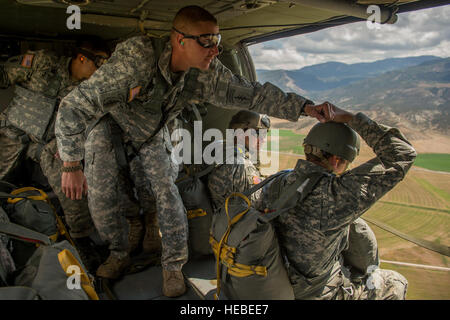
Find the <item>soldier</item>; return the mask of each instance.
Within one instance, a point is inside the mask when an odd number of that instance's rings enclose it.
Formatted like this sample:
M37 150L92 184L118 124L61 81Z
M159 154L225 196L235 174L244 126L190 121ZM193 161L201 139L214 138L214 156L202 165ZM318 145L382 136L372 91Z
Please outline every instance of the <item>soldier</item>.
M56 131L59 154L70 172L62 172L63 189L69 197L79 198L86 189L80 163L83 158L84 132L87 119L98 118L109 112L124 131L124 139L130 142L142 161L146 178L151 187L157 203L158 221L162 237L163 294L172 297L183 294L186 289L181 269L188 259L188 229L186 211L175 183L179 168L170 158L172 147L167 126L185 107L194 102L205 102L226 108L253 109L270 115L295 121L301 116L309 115L322 119L330 111L326 104L315 106L311 101L292 93L287 94L271 84L252 83L242 77L235 75L218 61L220 34L216 18L199 6L190 6L180 9L174 19L170 39L157 39L140 36L133 37L117 45L115 52L104 66L90 79L79 86L61 102L57 118Z
M94 41L84 41L78 44L72 57L59 57L46 50L30 51L23 55L11 58L4 65L0 65L0 88L6 88L15 84L15 95L2 117L0 132L0 179L10 180L14 178L14 171L23 157L31 159L39 164L50 185L60 201L72 237L85 263L90 270L94 267L96 255L92 248L88 237L95 229L90 217L86 199L82 199L81 195L76 199L71 199L62 192L60 175L64 165L58 155L54 129L57 108L59 101L84 80L88 79L102 64L108 57L108 47L99 38Z
M225 160L223 165L218 166L208 175L208 185L213 203L216 210L222 206L229 195L234 192L242 192L249 189L255 184L261 183L261 174L256 165L257 154L262 143L265 139L270 126L270 119L267 115L263 115L249 110L242 110L233 116L229 124L229 129L236 129L235 134L232 152L229 152L233 155L232 164L227 164ZM251 195L252 205L259 206L255 203L259 200L262 190L258 190ZM223 152L226 154L227 150Z
M399 273L389 270L377 269L363 281L352 283L343 267L341 254L348 245L349 226L379 199L401 181L413 163L417 153L399 130L378 124L362 113L352 114L334 106L329 119L334 122L320 123L313 127L304 141L306 160L299 160L293 171L270 182L264 190L264 200L267 205L279 198L292 183L301 181L302 177L318 177L318 182L307 186L306 181L302 185L302 190L312 190L304 196L303 201L295 200L293 208L277 217L276 228L278 237L288 261L288 273L293 286L296 299L406 299L407 280ZM359 138L356 131L373 150L377 157L351 170L345 171L359 152Z

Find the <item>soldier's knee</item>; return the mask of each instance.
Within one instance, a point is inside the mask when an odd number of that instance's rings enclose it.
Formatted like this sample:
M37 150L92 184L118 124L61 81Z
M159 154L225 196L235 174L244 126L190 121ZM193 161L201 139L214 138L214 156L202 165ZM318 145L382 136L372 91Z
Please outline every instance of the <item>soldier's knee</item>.
M406 300L406 294L408 285L408 281L404 276L397 272L392 270L387 270L381 269L381 275L383 279L384 283L384 291L382 299L385 300Z

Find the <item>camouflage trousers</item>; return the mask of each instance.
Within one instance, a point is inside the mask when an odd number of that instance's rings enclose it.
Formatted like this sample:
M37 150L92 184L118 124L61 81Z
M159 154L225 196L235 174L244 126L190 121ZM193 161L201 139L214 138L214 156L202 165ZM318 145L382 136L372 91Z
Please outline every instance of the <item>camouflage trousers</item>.
M14 183L14 174L25 151L27 147L27 144L24 144L15 137L19 133L9 128L4 127L0 129L0 180L7 180Z
M119 167L112 140L108 120L104 118L96 124L87 137L85 144L85 174L88 185L88 192L89 206L92 218L102 240L108 243L109 249L117 255L124 255L129 245L129 225L126 218L139 217L141 208L145 214L156 211L155 201L146 179L140 158L137 156L131 159L126 170Z
M303 296L304 288L293 285L294 291L296 298L301 296L301 299L326 300L405 300L408 282L402 275L395 271L382 269L377 269L369 275L359 280L350 280L338 261L335 265L328 278L324 287L313 295L309 296Z
M88 208L87 199L77 200L72 200L66 197L61 188L61 170L63 163L56 155L57 153L56 139L52 140L44 146L35 142L31 142L24 144L18 140L10 137L11 130L7 128L2 128L0 132L0 160L0 179L5 179L9 177L10 182L14 182L11 174L17 167L23 156L29 158L40 164L43 173L46 177L52 189L58 198L65 215L65 219L70 231L70 235L75 238L89 236L95 229ZM38 151L42 146L42 152Z
M186 212L182 199L175 184L176 179L178 175L178 165L171 160L171 155L172 147L168 128L165 125L153 138L142 146L139 152L144 168L145 176L147 180L150 184L155 197L159 224L162 237L162 267L167 270L172 271L180 271L183 265L187 262L188 256L188 224Z
M364 281L356 282L351 282L350 284L353 290L342 289L340 293L335 299L350 300L405 300L407 291L408 281L399 273L393 270L377 269L369 276L364 279Z

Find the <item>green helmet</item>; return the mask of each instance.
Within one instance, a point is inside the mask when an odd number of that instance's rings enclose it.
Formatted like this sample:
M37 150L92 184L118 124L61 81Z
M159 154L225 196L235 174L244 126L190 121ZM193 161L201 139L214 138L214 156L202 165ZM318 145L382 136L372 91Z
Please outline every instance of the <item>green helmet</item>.
M229 124L229 128L234 129L242 128L243 129L270 129L270 119L267 115L248 110L241 110L233 116Z
M348 126L342 123L330 122L325 123L317 123L309 132L304 140L304 144L314 146L325 152L335 155L352 162L359 153L360 147L360 140L358 134Z

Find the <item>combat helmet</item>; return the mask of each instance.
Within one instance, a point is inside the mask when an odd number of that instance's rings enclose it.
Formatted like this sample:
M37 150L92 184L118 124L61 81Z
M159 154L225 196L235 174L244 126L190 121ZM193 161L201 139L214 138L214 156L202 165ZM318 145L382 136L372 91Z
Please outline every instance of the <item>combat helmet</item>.
M360 140L358 134L346 124L334 122L327 122L325 123L317 123L309 132L305 139L304 138L305 153L309 153L313 150L307 150L315 147L330 154L335 155L352 162L359 153L360 147Z
M233 116L228 126L232 129L240 129L238 128L245 129L270 129L270 119L267 115L248 110L241 110Z

